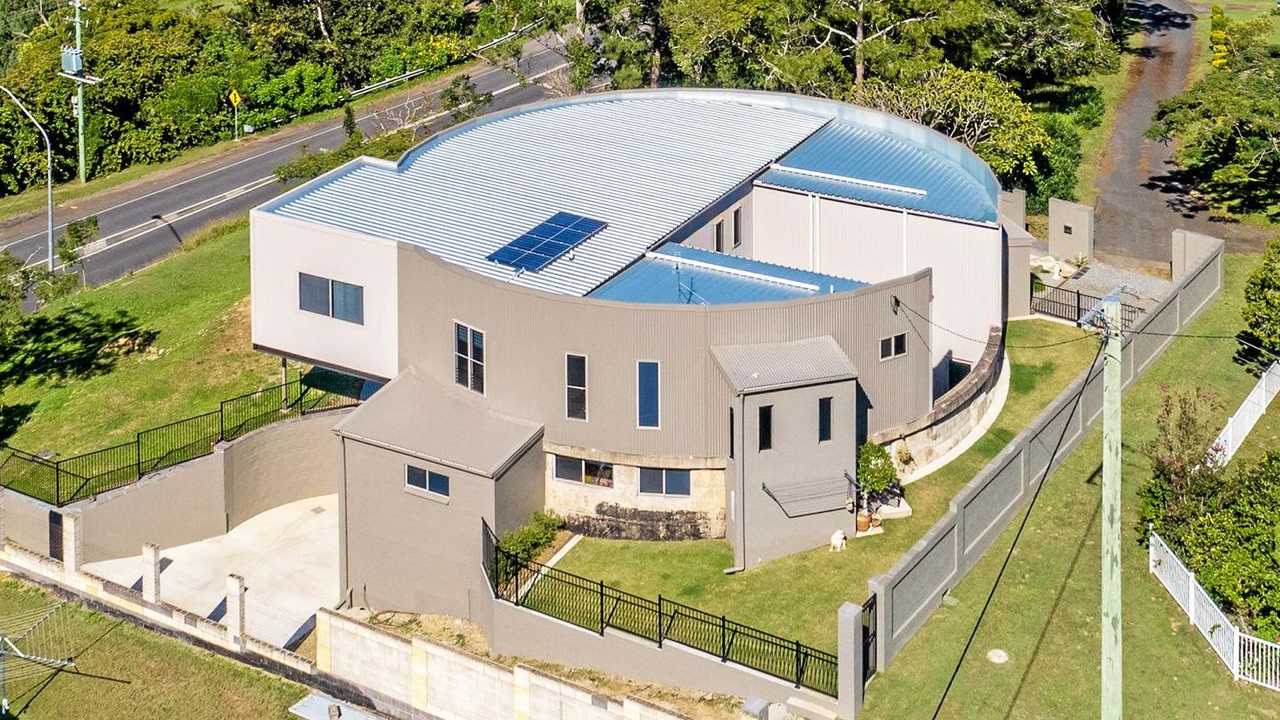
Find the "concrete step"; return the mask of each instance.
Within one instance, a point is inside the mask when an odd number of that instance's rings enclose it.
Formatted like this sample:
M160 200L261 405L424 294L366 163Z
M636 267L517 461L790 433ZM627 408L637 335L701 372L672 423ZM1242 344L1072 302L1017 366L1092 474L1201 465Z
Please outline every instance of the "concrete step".
M792 696L786 703L786 709L790 715L807 720L839 720L839 717L833 705L824 704L812 699Z

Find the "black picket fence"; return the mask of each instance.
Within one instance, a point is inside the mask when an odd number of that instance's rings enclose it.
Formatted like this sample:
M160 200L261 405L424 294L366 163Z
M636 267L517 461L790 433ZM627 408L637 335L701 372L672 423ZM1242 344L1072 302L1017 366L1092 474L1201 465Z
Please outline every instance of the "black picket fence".
M67 458L48 459L6 444L0 447L0 485L59 507L134 483L147 474L211 454L216 443L233 440L272 423L312 413L359 405L358 383L337 381L324 388L307 377L222 401L217 410L138 432L132 441Z
M1048 286L1038 282L1033 277L1031 291L1031 311L1070 321L1076 322L1103 298L1074 289ZM1142 308L1122 303L1121 310L1121 330L1127 330L1135 326L1138 320L1144 312Z
M832 654L681 603L658 596L656 600L641 597L613 587L524 558L504 550L486 525L484 529L485 565L494 594L498 598L602 635L610 627L661 645L671 641L712 655L727 663L734 663L836 698L838 685L838 658Z

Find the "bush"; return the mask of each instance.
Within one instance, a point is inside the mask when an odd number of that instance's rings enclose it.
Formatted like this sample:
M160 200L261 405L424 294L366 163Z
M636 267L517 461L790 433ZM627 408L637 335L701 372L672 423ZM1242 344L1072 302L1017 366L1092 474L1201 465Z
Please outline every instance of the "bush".
M1054 197L1066 200L1075 200L1078 171L1082 160L1081 139L1079 130L1069 115L1051 112L1041 117L1040 122L1050 141L1048 151L1040 158L1038 175L1031 179L1027 195L1027 212L1035 214L1047 212L1049 199Z
M1183 549L1183 537L1200 516L1214 511L1223 501L1223 467L1211 445L1218 431L1208 417L1220 404L1213 394L1198 388L1192 391L1163 391L1161 408L1156 418L1157 435L1141 449L1152 463L1152 476L1139 490L1139 530L1142 538L1146 539L1148 525L1177 550Z
M554 541L557 531L563 527L563 520L553 511L540 511L535 513L526 524L505 534L499 541L499 546L506 551L524 559L533 559Z
M898 476L897 471L887 450L876 443L868 442L862 445L858 452L857 480L862 489L872 496L881 494L898 484Z
M1264 346L1274 351L1280 350L1280 237L1269 241L1261 261L1248 278L1244 294L1245 303L1241 313L1250 333Z

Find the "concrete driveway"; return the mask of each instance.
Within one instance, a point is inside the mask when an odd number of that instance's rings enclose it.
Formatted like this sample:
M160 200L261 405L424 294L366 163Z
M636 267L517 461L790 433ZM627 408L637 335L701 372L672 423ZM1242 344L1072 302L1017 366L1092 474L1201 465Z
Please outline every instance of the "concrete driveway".
M246 578L246 632L259 639L283 647L310 629L318 606L332 607L338 601L338 495L327 495L293 502L257 515L222 536L162 550L161 600L220 622L225 612L227 574L237 574ZM141 589L142 560L141 556L86 564L86 571L121 584Z

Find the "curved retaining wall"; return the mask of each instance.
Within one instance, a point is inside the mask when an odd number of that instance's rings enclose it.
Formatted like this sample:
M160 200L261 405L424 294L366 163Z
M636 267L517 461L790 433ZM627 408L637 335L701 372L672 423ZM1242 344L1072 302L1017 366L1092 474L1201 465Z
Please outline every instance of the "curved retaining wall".
M84 563L139 554L144 543L153 543L165 548L210 538L224 533L257 514L286 503L311 497L337 493L341 469L338 441L331 429L349 409L312 415L275 424L216 447L211 455L149 475L135 484L59 509L18 493L4 492L3 523L5 537L34 550L60 559L61 514L79 513L83 530Z

